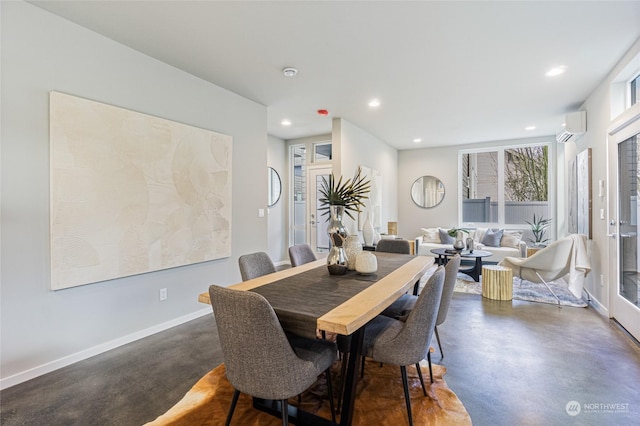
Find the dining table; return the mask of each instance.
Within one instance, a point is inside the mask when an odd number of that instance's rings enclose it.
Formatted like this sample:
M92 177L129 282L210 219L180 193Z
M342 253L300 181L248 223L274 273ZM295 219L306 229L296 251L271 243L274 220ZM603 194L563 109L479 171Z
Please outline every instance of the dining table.
M343 275L330 275L324 258L295 267L282 270L228 286L234 290L253 291L264 296L274 309L285 331L309 337L315 337L318 331L348 336L352 336L344 389L340 425L351 425L353 420L357 380L357 362L362 354L364 331L368 323L413 286L435 262L433 257L378 252L374 252L378 267L376 273L364 275L354 271L348 271ZM299 424L324 424L331 425L335 423L294 408L293 421L298 420ZM203 292L197 297L200 302L210 304L209 292ZM274 410L259 406L254 398L254 407L270 412Z

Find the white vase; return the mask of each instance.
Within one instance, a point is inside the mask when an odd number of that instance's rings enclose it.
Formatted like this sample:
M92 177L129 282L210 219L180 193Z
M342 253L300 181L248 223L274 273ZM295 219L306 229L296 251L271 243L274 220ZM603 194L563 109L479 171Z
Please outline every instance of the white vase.
M356 263L355 270L361 274L374 274L377 270L377 258L369 251L364 251L356 257Z
M355 270L356 266L356 258L363 250L363 248L358 235L350 235L346 238L345 247L345 251L347 256L348 262L348 270Z
M372 223L370 219L370 213L368 213L364 222L362 232L365 245L370 246L374 245L374 229Z

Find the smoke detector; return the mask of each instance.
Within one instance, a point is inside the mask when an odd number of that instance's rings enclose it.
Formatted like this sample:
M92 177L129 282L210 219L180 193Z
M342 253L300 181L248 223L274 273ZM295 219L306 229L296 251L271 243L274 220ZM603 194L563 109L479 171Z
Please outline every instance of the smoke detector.
M285 67L282 71L285 77L292 77L296 76L298 71L296 68L290 67Z

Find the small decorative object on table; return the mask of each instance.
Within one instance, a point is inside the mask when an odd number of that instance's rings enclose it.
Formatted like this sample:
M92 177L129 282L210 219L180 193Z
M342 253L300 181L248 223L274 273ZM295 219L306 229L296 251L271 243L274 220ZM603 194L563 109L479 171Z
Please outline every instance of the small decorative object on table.
M456 227L449 229L447 232L450 237L454 237L455 239L454 243L453 244L453 248L459 252L461 252L465 247L465 242L463 238L463 232L468 232L468 230L461 228L454 228Z
M469 237L467 237L466 241L467 251L468 249L470 253L473 253L474 247L474 242L473 238Z
M389 221L388 224L387 233L391 235L397 235L397 222L393 222Z
M348 262L348 270L356 270L356 256L363 252L363 247L361 243L357 234L353 235L349 235L346 240L345 247L345 251L347 256Z
M356 257L356 263L355 268L357 272L364 275L376 273L377 269L377 259L373 253L368 251L364 251Z
M320 190L321 196L319 200L322 206L319 210L326 210L322 215L331 214L328 230L331 247L327 259L329 274L345 274L348 268L348 257L345 250L345 243L348 233L342 222L343 214L346 213L351 219L355 220L351 212L359 212L363 204L362 200L367 198L370 190L370 181L360 175L362 170L358 168L353 178L343 181L342 176L337 182L332 172L328 180L323 176Z

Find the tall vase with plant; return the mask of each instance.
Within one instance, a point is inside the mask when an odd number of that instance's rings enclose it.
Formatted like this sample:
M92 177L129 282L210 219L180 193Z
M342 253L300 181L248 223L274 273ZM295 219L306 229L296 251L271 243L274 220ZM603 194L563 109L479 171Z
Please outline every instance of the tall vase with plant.
M545 233L551 222L551 218L544 218L541 214L538 218L534 213L532 222L526 220L526 223L530 225L533 236L533 239L530 239L534 246L545 246L549 239L545 238Z
M319 200L322 205L319 209L323 216L329 214L330 218L328 229L331 248L327 258L328 269L331 274L344 274L348 267L348 260L344 246L348 233L342 221L344 213L354 220L356 220L352 213L359 212L364 205L363 200L368 198L368 194L370 190L370 180L363 176L359 167L353 178L344 180L341 176L337 181L332 172L327 180L324 176L319 190L321 196Z

